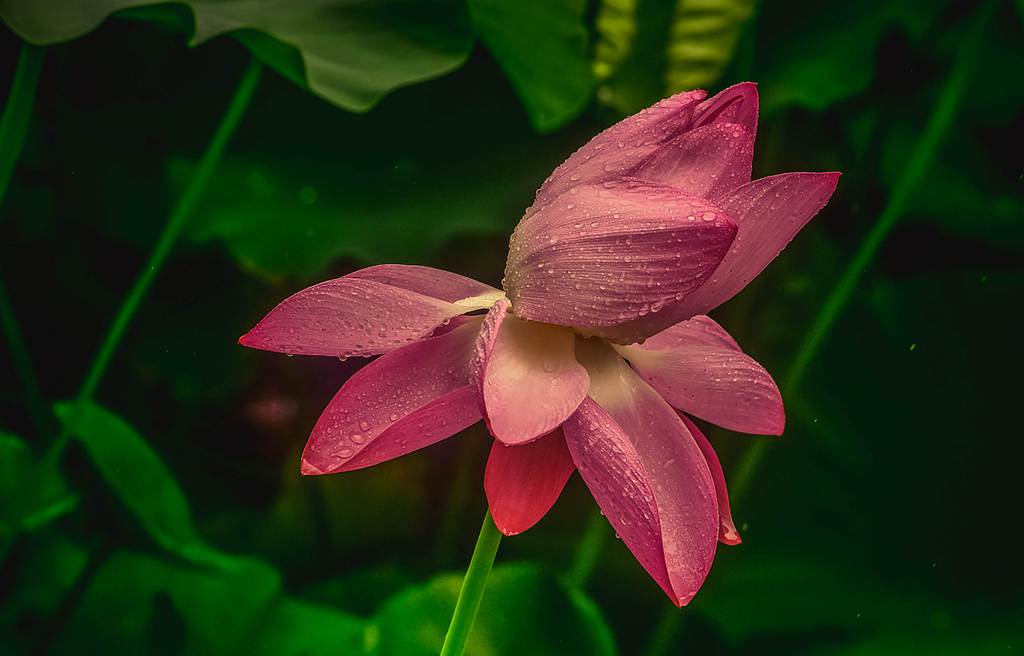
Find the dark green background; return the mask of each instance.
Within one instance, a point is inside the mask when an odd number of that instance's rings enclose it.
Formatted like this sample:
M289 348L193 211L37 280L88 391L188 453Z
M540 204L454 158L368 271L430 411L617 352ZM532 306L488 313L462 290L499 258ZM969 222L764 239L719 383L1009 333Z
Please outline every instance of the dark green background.
M639 47L585 107L569 109L557 130L543 107L529 115L520 99L534 78L508 79L494 43L475 45L467 62L452 74L392 93L366 115L344 112L268 70L196 215L132 325L96 400L143 435L180 485L209 554L193 558L126 507L107 472L74 443L60 469L79 501L73 510L12 540L0 568L0 651L169 653L404 654L436 651L458 580L433 576L465 567L485 507L481 474L490 440L480 425L438 446L369 470L315 479L298 476L297 456L321 408L360 362L294 358L244 350L234 341L281 298L313 282L383 261L429 264L498 284L509 233L549 171L602 127L663 95L666 8L640 1ZM595 508L578 476L539 526L502 544L496 572L470 654L601 653L643 654L654 640L664 654L1016 654L1024 621L1024 570L1020 562L1021 386L1020 305L1024 289L1021 143L1024 12L1020 3L1001 2L987 26L957 113L910 201L830 333L800 388L787 396L788 431L772 445L748 495L733 507L745 544L720 550L712 574L691 607L676 611L622 545L609 537L583 595L563 581ZM82 39L49 48L29 135L0 215L0 270L48 404L73 397L104 333L211 134L250 54L227 36L190 50L172 28L114 19ZM892 196L961 51L980 2L880 1L854 3L765 2L747 23L712 91L745 78L759 82L763 101L754 175L797 170L841 170L844 176L830 204L756 282L714 314L750 353L781 378L827 294ZM37 456L55 439L57 419L43 433L33 424L6 345L0 352L0 431L18 435ZM44 474L18 463L3 470L4 513L15 513L46 483ZM708 429L728 475L752 437ZM0 36L0 89L8 89L20 41L6 29ZM553 47L542 75L574 74ZM596 3L582 17L593 51Z

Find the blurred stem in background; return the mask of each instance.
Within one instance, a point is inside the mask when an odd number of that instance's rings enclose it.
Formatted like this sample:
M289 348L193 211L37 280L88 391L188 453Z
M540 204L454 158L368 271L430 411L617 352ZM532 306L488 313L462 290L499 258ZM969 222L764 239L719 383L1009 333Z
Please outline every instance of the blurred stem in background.
M851 298L863 274L868 268L893 227L902 214L950 127L967 88L976 60L983 33L997 6L996 0L990 0L979 8L958 51L958 56L934 106L934 110L884 208L823 304L810 328L801 342L794 359L782 379L783 396L788 397L796 393L810 364L819 351L835 322ZM570 582L580 587L585 586L607 537L608 525L596 511L579 545L569 575ZM760 438L746 451L737 465L735 477L729 487L733 507L738 507L747 492L767 449L768 441ZM675 608L668 608L659 621L646 651L647 656L664 656L672 646L682 614Z
M795 357L782 379L782 390L785 398L796 394L810 364L822 346L830 330L852 296L863 274L867 270L895 223L904 212L907 204L933 158L943 138L949 130L958 107L964 96L974 67L982 35L996 8L996 0L990 0L979 8L958 52L958 56L934 106L934 110L902 173L892 190L888 202L823 304L810 328L801 342ZM744 454L737 465L734 479L728 487L733 508L740 506L767 451L768 439L758 439ZM677 609L668 607L659 622L646 651L646 656L664 656L669 653L677 634L682 615Z
M796 394L809 365L817 354L836 320L852 296L864 272L868 269L882 244L902 214L950 127L967 88L975 63L982 35L996 8L996 0L989 0L980 7L958 51L959 55L935 103L935 108L900 177L894 185L887 204L836 284L827 297L812 325L802 341L795 357L782 380L782 389L785 397ZM729 487L733 504L737 506L746 493L765 455L769 440L756 440L744 454L737 466L734 479Z
M476 618L486 585L502 536L495 525L489 511L485 515L469 566L468 566L441 652L441 656L462 656L465 650Z
M45 54L45 47L23 43L20 52L10 92L0 120L0 207L5 197L15 165L24 144ZM0 325L9 348L14 369L23 390L26 404L37 432L40 436L48 434L51 423L34 369L5 287L0 280Z
M246 68L230 102L201 160L199 166L171 214L146 264L136 280L107 333L84 381L77 398L79 402L89 400L93 397L130 322L207 186L222 156L227 143L234 133L254 94L262 73L262 64L253 57ZM51 462L58 460L71 435L65 427L51 447L47 458Z

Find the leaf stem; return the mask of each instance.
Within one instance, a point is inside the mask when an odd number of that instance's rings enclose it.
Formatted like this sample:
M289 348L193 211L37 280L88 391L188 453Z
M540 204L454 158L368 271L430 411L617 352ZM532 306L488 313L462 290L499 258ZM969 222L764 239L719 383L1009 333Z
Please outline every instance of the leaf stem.
M592 514L575 554L571 568L567 576L567 581L576 588L584 589L599 559L607 540L610 530L610 524L597 508Z
M441 652L441 656L461 656L464 652L476 618L490 571L494 561L502 536L495 525L488 510L485 516L460 592L448 631Z
M208 184L228 142L234 133L256 89L263 70L262 64L253 57L244 72L231 100L200 162L199 166L171 214L146 264L139 275L111 325L87 374L78 395L78 401L91 399L107 370L111 360L130 322L174 244L191 215ZM57 459L70 438L70 433L64 429L51 448L49 460Z
M0 120L0 206L5 199L15 164L22 150L30 121L45 54L45 47L23 43L19 55L10 92ZM9 347L13 366L24 391L25 402L39 435L48 435L50 423L39 384L21 331L5 288L0 282L0 325Z
M881 246L896 222L902 215L917 186L926 172L943 138L949 130L967 88L975 62L982 34L994 11L996 4L995 0L991 0L979 9L965 39L961 42L958 57L941 91L922 136L917 143L880 216L858 248L849 264L829 294L801 343L796 355L782 380L784 396L795 394L803 380L809 366L819 351L835 322L851 298L863 274L870 266ZM745 495L765 455L769 441L757 440L744 454L737 466L735 477L729 487L734 506Z

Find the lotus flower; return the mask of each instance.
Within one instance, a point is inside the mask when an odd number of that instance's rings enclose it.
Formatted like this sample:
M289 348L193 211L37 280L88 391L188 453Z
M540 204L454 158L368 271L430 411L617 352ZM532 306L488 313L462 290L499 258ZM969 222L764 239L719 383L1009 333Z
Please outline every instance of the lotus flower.
M707 99L704 91L682 92L612 126L577 151L545 181L512 236L502 291L453 273L420 266L378 265L309 287L285 300L239 341L246 346L291 354L350 357L381 355L346 381L315 425L301 460L303 474L325 474L365 468L441 441L483 418L494 440L486 468L485 490L495 524L507 536L527 530L547 513L576 469L619 536L675 604L687 604L709 572L718 541L734 545L741 540L732 521L723 473L713 448L689 415L741 432L778 435L784 428L783 402L775 382L707 313L743 289L826 203L837 183L839 173L788 173L750 181L757 116L757 88L744 82Z

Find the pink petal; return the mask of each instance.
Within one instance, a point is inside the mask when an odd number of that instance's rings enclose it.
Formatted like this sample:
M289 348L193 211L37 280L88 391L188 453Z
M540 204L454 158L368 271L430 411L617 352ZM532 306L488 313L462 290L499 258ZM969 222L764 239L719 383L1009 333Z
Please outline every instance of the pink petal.
M447 333L402 347L380 357L354 374L337 393L316 423L303 454L302 471L307 474L323 474L365 467L428 445L450 436L480 419L475 390L470 384L470 366L473 346L481 322L477 321L463 325Z
M490 286L467 277L447 271L424 266L412 265L384 264L370 267L354 272L347 277L373 281L408 290L427 296L451 302L482 296L502 296L501 292Z
M621 121L597 135L572 155L550 175L538 192L535 206L549 201L575 186L594 183L626 175L653 152L690 126L692 116L698 102L706 97L706 93L701 90L679 93Z
M696 593L711 567L716 547L720 520L714 493L714 483L706 459L679 416L619 358L603 345L586 345L582 359L591 375L591 394L563 427L567 446L582 477L615 530L652 577L677 605L685 605Z
M678 321L668 309L707 280L729 248L736 229L730 217L708 201L663 185L632 180L623 180L574 188L521 222L512 237L504 284L517 317L576 328L627 343L641 340Z
M574 354L575 335L565 328L523 321L508 313L509 302L502 299L493 306L486 317L477 342L474 374L486 422L495 438L507 444L523 444L555 430L574 411L588 391L588 373L576 360Z
M529 529L541 519L552 507L575 468L566 446L561 428L526 445L509 446L497 441L493 443L486 467L484 485L492 517L499 530L506 535L514 535Z
M754 360L741 351L723 329L706 316L700 316L672 327L642 344L616 348L642 377L648 382L673 406L730 430L756 434L781 434L786 423L781 394L769 373Z
M742 82L729 87L712 97L700 103L696 109L693 123L695 127L719 122L740 124L747 128L751 135L756 135L758 116L758 94L756 84L751 82Z
M719 541L730 546L737 545L742 542L741 538L732 519L725 476L718 458L710 442L698 427L686 415L680 414L680 417L693 437L696 443L705 457L714 482L718 509L720 518Z
M454 317L473 310L487 307L502 295L500 291L455 274L420 266L386 265L361 270L340 278L323 282L303 290L284 300L250 331L239 339L239 343L253 348L295 354L347 357L379 354L428 336L436 328Z
M704 314L729 299L741 290L772 261L812 217L824 207L835 189L840 173L788 173L762 178L742 186L715 200L739 225L739 230L732 248L712 276L703 286L680 303L679 312L684 315Z
M750 181L754 144L754 135L747 127L736 123L716 122L683 133L655 152L631 173L635 177L662 183L705 198L715 198Z

